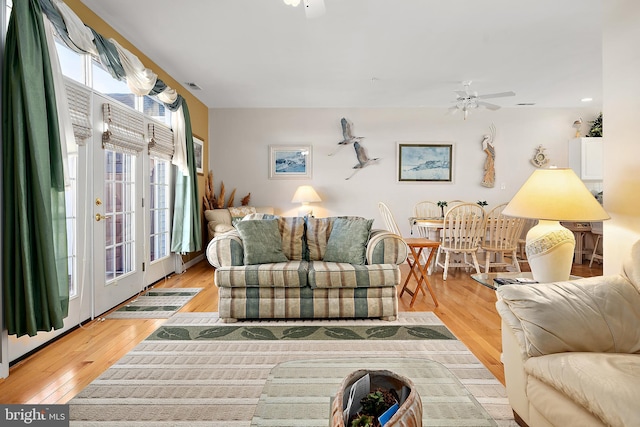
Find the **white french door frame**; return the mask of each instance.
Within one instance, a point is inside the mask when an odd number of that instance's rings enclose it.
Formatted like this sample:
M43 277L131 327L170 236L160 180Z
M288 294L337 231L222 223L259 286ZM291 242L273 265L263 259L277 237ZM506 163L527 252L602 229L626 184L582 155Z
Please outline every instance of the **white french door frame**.
M99 316L143 290L145 286L143 267L145 248L143 204L144 186L143 163L144 153L130 154L102 148L102 134L103 128L102 107L103 103L114 103L111 99L95 93L93 101L93 115L94 129L101 129L92 136L92 167L93 185L90 198L92 231L93 267L94 316ZM106 158L111 159L111 175L107 176ZM107 241L107 231L112 240ZM114 192L107 194L108 188ZM110 259L106 260L108 250ZM105 249L108 244L110 249Z

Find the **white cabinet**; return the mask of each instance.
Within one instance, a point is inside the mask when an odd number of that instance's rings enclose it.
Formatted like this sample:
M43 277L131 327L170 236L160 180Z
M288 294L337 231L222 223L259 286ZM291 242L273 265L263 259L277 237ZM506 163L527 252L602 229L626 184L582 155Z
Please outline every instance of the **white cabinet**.
M569 167L573 169L582 180L603 180L603 143L601 137L589 137L587 138L576 138L569 141Z

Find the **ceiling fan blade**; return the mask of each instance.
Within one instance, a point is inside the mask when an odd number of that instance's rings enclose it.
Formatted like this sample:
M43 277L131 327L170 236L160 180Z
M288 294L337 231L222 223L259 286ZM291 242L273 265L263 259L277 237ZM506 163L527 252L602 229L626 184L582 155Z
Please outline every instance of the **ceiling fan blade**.
M493 111L497 110L501 108L499 105L493 104L486 102L482 101L478 101L477 104L486 108Z
M449 115L453 115L455 114L460 110L456 107L458 106L454 106L449 108L448 109L446 114Z
M458 97L459 98L466 98L470 96L470 94L465 91L461 91L457 90L459 91L454 91L454 92Z
M317 18L325 14L326 10L324 0L304 0L304 6L306 17L309 19Z
M504 92L498 93L479 95L478 98L481 99L496 98L501 97L516 96L515 92L511 91L507 91L509 92Z

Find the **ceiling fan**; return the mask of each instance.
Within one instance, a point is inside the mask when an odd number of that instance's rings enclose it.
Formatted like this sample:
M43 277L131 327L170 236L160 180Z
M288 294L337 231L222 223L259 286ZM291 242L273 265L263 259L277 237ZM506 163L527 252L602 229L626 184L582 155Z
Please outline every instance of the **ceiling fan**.
M482 107L494 111L502 107L482 100L487 99L511 96L515 96L515 92L512 91L480 95L474 91L470 90L471 81L463 81L464 90L455 91L457 98L454 105L449 109L453 114L461 110L464 114L465 121L470 110Z
M316 18L325 14L326 9L325 8L324 0L303 0L304 6L305 14L308 19ZM283 0L285 4L291 6L296 7L300 4L301 0Z

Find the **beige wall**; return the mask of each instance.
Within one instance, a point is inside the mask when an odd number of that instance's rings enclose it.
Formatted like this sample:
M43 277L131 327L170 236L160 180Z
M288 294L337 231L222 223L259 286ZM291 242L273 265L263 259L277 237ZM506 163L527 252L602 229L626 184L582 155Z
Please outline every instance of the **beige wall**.
M209 145L208 108L183 87L179 82L165 72L144 54L88 8L79 0L65 0L65 2L79 17L83 22L93 28L94 30L107 38L113 38L124 47L136 55L145 66L157 74L159 78L169 86L177 90L178 93L184 97L187 102L191 118L193 134L204 141L204 172L209 169L208 159ZM200 207L202 198L204 194L205 180L205 175L198 176L199 197L198 198ZM184 257L185 262L190 260L203 252L198 253L190 254ZM206 231L203 224L203 245L206 245Z
M214 174L216 191L223 180L227 192L236 187L237 200L250 192L252 206L273 206L280 215L296 215L299 206L290 202L297 186L308 184L314 186L323 200L313 209L317 216L344 215L357 215L375 219L374 226L382 228L384 224L378 212L377 203L382 200L391 207L402 232L408 237L410 230L408 219L416 202L460 199L475 202L485 199L491 207L509 200L535 168L530 161L538 145L543 144L553 165L568 167L568 140L574 136L573 122L580 116L585 120L584 132L588 129L586 121L595 119L600 109L546 109L526 108L503 108L494 112L483 110L473 111L465 122L460 115L448 116L445 108L308 109L210 109L212 147L210 160ZM397 182L397 141L406 142L450 142L454 144L454 181L450 183L415 183ZM268 178L268 147L272 144L307 144L313 146L313 177L309 180L272 180ZM352 120L354 134L366 137L362 143L372 157L381 157L379 163L366 167L349 180L345 180L357 162L353 146L346 146L333 156L328 156L336 147L342 136L340 122L341 116ZM486 156L481 147L482 138L492 123L496 125L496 186L488 189L480 185Z
M640 3L636 0L603 0L603 90L604 96L603 115L604 159L604 206L611 216L611 220L604 223L604 274L614 274L620 271L621 263L628 254L631 246L640 236L640 129L637 124L640 117L640 80L639 76L640 64L640 24Z

